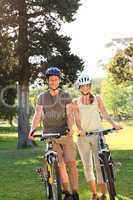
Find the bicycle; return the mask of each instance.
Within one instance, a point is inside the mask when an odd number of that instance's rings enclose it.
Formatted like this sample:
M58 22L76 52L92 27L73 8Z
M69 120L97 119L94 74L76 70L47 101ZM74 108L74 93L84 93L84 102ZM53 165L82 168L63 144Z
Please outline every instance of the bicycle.
M107 185L107 189L109 193L110 200L115 200L116 194L115 184L114 167L113 162L110 151L108 146L109 145L105 143L103 139L103 135L107 135L107 134L112 132L116 129L112 128L108 128L110 129L105 129L98 131L91 132L87 132L86 135L87 136L94 134L98 134L98 144L99 148L98 152L98 156L100 163L103 179L106 185Z
M60 133L44 133L41 135L34 135L34 137L38 137L42 138L39 140L44 141L46 141L46 148L44 156L45 165L43 166L45 167L39 168L35 171L41 176L42 181L44 185L44 188L47 200L62 200L62 192L60 176L59 170L59 166L57 152L56 153L53 149L53 140L54 140L62 136L62 134Z

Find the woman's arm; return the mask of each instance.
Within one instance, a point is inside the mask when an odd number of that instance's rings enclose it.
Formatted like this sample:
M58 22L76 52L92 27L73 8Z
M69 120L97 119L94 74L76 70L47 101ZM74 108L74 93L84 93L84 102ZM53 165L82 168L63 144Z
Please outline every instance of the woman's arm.
M95 97L97 98L98 105L100 112L101 113L103 118L107 120L113 127L117 129L121 129L122 127L116 124L111 118L108 113L106 109L103 101L101 97L99 96Z
M84 135L84 132L81 126L81 122L80 117L79 108L76 100L74 103L73 101L73 110L75 122L79 132L79 135L82 136Z

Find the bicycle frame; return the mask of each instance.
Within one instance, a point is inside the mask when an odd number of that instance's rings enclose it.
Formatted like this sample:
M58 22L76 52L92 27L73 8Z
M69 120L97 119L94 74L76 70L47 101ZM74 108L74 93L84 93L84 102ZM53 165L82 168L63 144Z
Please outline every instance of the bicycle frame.
M41 177L45 187L46 194L47 200L62 200L62 195L60 179L59 171L58 160L57 151L56 153L53 149L53 140L60 137L62 135L59 133L49 133L41 135L41 141L47 141L46 144L46 149L44 153L44 167L37 170L37 172ZM40 135L38 136L34 136L36 137L40 137Z
M46 149L44 155L44 160L46 161L46 165L49 176L48 179L50 180L48 180L50 184L53 184L52 174L51 167L51 163L52 165L54 161L57 160L58 161L57 153L54 151L53 150L53 146L52 141L49 141L46 145Z
M107 157L107 158L109 166L110 166L111 173L113 181L115 180L113 170L113 162L110 151L108 146L109 145L105 143L103 139L103 135L101 132L98 136L98 142L99 148L98 155L99 159L102 172L103 176L103 179L105 183L108 181L106 175L104 171L104 160L105 152Z

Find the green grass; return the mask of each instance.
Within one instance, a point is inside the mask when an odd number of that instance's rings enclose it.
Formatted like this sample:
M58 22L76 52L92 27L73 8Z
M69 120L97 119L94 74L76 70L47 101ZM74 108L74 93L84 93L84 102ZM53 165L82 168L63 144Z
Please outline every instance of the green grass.
M40 179L34 171L36 167L41 166L42 155L43 149L43 145L39 143L39 147L35 149L29 149L17 150L16 147L17 141L17 137L16 128L11 128L6 125L0 128L0 200L46 200L43 191L43 187ZM132 184L133 178L133 127L128 124L124 125L124 129L117 134L112 135L107 137L107 141L109 144L112 151L112 155L114 160L116 164L116 172L117 178L116 185L118 197L117 200L133 200L133 182ZM87 185L85 181L82 164L78 156L79 183L79 188L80 192L81 200L88 200L90 194Z

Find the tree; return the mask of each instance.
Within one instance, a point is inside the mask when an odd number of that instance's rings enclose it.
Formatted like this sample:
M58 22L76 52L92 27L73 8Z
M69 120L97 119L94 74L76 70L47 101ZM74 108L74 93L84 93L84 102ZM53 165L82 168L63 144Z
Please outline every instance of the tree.
M92 83L92 89L93 93L97 95L101 93L101 86L103 79L104 78L94 78L96 79L92 80L93 85Z
M14 118L17 114L17 107L15 102L16 96L16 92L15 88L11 87L13 88L5 88L7 87L3 88L7 90L3 90L3 92L1 92L0 105L0 119L4 120L8 120L10 125L12 126L13 124L13 116Z
M119 49L115 55L110 61L109 63L105 65L105 66L108 71L108 72L112 74L112 76L117 84L125 83L130 84L133 80L133 43L130 43L127 47L122 50ZM122 44L126 44L127 40L121 41L121 40L118 42L122 41L121 42Z
M64 81L68 80L73 81L75 80L77 70L83 69L83 64L82 60L75 55L71 54L69 46L70 42L70 38L61 34L60 30L62 23L66 22L70 22L74 20L74 15L79 7L79 0L61 0L63 1L43 0L4 0L0 2L0 29L6 32L10 37L14 45L15 56L16 60L16 64L13 69L14 80L18 81L19 99L19 105L18 136L18 147L24 147L30 144L27 138L28 128L28 114L29 110L28 106L29 86L29 82L33 82L36 78L39 72L51 65L58 65L65 74ZM37 61L34 60L38 57Z
M0 71L0 118L9 121L10 125L12 125L12 121L14 116L16 115L17 109L15 105L16 94L16 90L14 85L12 84L16 83L12 80L13 73L12 72L12 68L15 64L15 60L13 48L13 45L10 39L7 34L2 34L4 33L0 32L0 66L1 64Z
M0 85L1 87L7 85L9 83L9 79L12 83L14 82L13 77L13 70L16 65L16 61L15 54L13 47L13 44L10 38L7 33L5 33L0 30Z
M116 84L113 78L109 74L108 78L103 81L101 91L101 95L103 96L104 100L105 103L111 115L112 114L115 118L120 119L124 119L133 117L133 86L125 86L121 84L119 85Z

